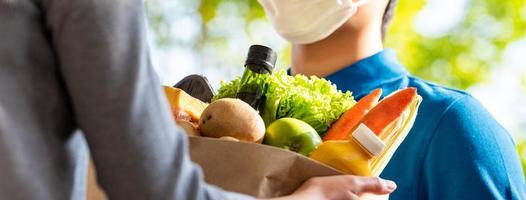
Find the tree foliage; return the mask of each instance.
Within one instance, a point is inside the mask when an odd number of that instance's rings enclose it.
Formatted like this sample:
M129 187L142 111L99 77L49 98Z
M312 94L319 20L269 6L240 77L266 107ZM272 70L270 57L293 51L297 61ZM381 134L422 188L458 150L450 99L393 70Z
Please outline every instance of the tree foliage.
M412 23L424 4L425 0L417 0L413 1L400 1L396 11L394 21L386 39L386 46L394 48L399 52L399 57L412 73L423 78L451 86L465 89L485 79L494 67L498 66L505 47L512 42L526 36L526 24L524 14L524 9L526 5L526 1L520 0L499 1L493 0L470 1L467 5L464 19L463 19L444 35L439 37L426 37L416 32Z

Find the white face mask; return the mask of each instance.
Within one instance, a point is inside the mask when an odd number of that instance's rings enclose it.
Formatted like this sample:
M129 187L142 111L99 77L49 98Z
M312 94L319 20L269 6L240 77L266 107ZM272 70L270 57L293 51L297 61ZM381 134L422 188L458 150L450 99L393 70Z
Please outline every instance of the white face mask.
M306 44L319 41L327 37L335 31L354 15L358 8L369 0L358 0L354 3L353 0L258 0L263 7L269 19L278 33L289 42L297 44Z

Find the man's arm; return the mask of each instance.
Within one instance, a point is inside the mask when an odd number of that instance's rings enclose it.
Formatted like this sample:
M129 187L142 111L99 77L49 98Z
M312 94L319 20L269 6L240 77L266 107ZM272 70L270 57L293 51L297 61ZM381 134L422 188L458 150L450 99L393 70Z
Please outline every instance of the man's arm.
M141 0L50 0L45 2L43 8L46 12L47 24L58 59L61 73L73 107L77 124L84 132L92 154L98 175L99 182L111 199L209 199L242 198L242 196L221 191L205 183L199 168L192 164L189 158L186 136L176 129L169 112L169 108L156 75L149 62L147 47L143 4Z
M421 198L426 199L522 199L526 198L526 188L520 162L512 138L479 103L472 96L466 96L452 104L446 112L440 122L427 152L422 173Z

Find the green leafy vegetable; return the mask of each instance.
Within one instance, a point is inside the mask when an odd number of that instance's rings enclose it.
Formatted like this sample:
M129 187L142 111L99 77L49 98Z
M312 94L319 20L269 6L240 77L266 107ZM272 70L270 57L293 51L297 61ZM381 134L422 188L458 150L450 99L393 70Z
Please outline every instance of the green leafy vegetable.
M263 118L267 126L274 121L281 118L288 117L296 118L305 122L312 126L319 134L323 135L331 124L336 120L347 110L355 104L352 94L349 92L343 93L337 89L335 85L322 78L301 76L303 75L288 76L284 70L280 70L270 76L261 77L262 80L255 80L258 84L262 84L265 89L265 102L263 106L260 110ZM216 96L214 96L214 100L225 98L234 98L241 79L237 78L230 82L222 82L221 86Z

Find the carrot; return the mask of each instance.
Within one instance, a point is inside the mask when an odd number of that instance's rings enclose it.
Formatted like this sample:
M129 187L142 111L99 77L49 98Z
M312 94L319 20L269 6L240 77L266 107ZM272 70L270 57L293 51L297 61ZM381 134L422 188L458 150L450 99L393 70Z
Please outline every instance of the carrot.
M400 118L402 114L411 104L417 95L416 88L410 87L399 91L385 98L381 101L364 116L361 122L364 124L378 136L381 138L388 138L384 136L386 130L391 124L396 122Z
M330 128L323 138L324 141L331 140L342 140L346 139L350 132L352 130L356 127L361 120L368 112L372 108L378 103L379 99L382 94L382 89L378 88L366 96L361 99L352 107L343 114Z

